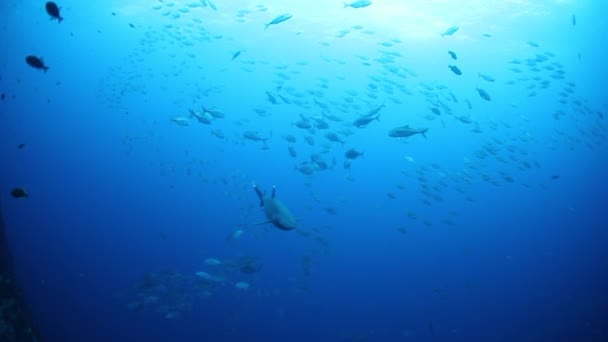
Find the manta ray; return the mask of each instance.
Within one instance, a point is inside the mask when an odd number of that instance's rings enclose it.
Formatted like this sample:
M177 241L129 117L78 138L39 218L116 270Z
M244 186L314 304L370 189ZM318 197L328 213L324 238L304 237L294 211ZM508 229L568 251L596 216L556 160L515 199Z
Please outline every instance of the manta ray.
M255 184L254 189L260 201L260 205L263 209L267 219L268 220L262 223L270 223L282 230L292 230L296 228L297 220L287 207L279 200L275 198L276 189L273 185L271 196L267 197Z

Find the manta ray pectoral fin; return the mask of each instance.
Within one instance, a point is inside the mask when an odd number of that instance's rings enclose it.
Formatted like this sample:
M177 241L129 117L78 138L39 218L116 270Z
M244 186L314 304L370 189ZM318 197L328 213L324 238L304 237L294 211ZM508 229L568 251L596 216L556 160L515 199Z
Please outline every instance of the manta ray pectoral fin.
M264 195L260 189L254 183L254 190L259 198L261 203L260 206L263 206L263 199Z

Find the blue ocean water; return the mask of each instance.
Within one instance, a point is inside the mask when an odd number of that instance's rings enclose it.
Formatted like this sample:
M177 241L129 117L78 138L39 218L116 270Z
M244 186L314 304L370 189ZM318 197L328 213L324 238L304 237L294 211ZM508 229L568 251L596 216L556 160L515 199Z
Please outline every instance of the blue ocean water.
M608 103L604 92L607 25L603 17L608 7L604 1L543 0L535 1L420 1L374 0L368 5L345 7L341 1L63 1L58 3L63 21L50 20L43 1L2 1L0 93L1 202L18 279L44 341L608 341L607 171ZM284 202L298 222L295 230L281 230L268 223L253 185ZM24 61L27 55L41 58L48 70L35 69ZM24 188L27 198L11 197L13 188ZM283 13L292 17L264 28ZM351 149L364 154L352 160L345 155ZM400 126L400 138L388 134Z

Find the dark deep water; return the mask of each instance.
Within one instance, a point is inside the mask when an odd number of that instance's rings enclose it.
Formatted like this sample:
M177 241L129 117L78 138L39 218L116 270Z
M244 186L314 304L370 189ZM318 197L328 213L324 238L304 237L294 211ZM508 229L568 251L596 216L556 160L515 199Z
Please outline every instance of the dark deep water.
M64 21L49 20L44 1L2 1L0 80L0 186L4 219L17 277L44 341L608 341L607 130L608 101L604 96L606 24L602 15L608 8L603 1L374 1L367 7L345 9L340 1L142 1L58 2ZM282 231L267 223L252 185L256 185L283 202L299 221L296 230ZM24 62L27 55L41 57L48 71L38 70ZM389 137L390 130L407 125L412 137ZM4 323L6 303L0 303L0 338L6 330ZM264 25L286 12L293 17L264 29ZM23 188L29 196L15 199L12 189ZM351 160L346 156L350 148L364 155Z

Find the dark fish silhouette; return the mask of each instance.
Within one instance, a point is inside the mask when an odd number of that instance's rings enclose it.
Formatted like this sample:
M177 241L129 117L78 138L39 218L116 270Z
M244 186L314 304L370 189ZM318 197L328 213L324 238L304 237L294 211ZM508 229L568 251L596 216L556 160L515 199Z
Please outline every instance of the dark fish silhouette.
M485 90L480 88L476 88L476 89L478 92L480 97L487 101L491 101L491 97L490 96Z
M42 59L38 57L30 55L26 57L26 63L32 67L38 69L42 69L45 73L49 68L49 67L45 65Z
M50 15L52 20L57 19L59 24L63 19L60 15L60 9L55 2L50 2L50 1L46 3L46 10L49 15Z
M10 193L12 197L17 198L23 198L28 197L28 194L25 189L21 188L13 188Z
M458 75L462 75L462 73L460 69L456 66L452 65L449 65L449 69L455 74Z

